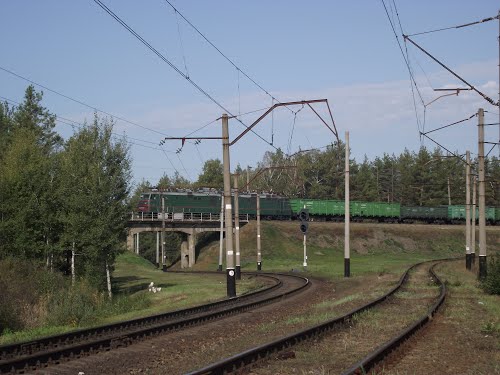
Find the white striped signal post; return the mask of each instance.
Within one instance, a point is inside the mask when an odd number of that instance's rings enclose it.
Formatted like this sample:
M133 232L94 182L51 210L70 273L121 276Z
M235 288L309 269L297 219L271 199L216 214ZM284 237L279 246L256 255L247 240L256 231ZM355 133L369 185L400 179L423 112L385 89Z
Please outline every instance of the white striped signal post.
M309 213L304 204L304 208L300 210L299 214L300 224L300 229L303 234L303 238L304 256L303 264L304 270L307 270L307 248L306 244L308 227L309 215Z
M224 196L222 193L221 197L221 201L220 222L220 239L219 258L218 271L220 272L222 271L223 257L223 250L224 246L223 242L224 236L224 226L223 228L224 222Z
M260 215L260 198L259 193L257 193L256 200L256 213L257 219L256 217L257 225L257 270L260 271L262 270L262 264L261 243L261 236Z
M485 279L487 275L487 266L486 243L486 234L485 227L486 223L485 216L485 178L484 133L484 111L481 107L478 112L478 151L479 173L478 179L479 187L479 271L478 278L481 280Z
M235 256L236 265L235 269L236 273L236 279L241 281L241 275L240 252L240 235L239 230L240 232L239 219L239 198L238 183L238 179L239 175L235 173L234 178L234 191L235 225L235 246L236 254L235 252L236 258Z
M349 180L350 176L349 163L349 133L347 130L345 133L345 191L345 228L344 261L344 277L350 277L350 205Z
M466 250L466 270L472 270L471 249L471 242L470 219L470 153L467 149L466 154L466 200L465 204L466 216L466 242L465 246Z

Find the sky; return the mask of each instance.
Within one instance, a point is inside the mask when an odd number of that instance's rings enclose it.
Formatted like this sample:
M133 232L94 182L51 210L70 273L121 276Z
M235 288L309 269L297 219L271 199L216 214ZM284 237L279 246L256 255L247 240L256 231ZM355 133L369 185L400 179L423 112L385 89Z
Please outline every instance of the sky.
M113 115L116 136L126 136L131 148L133 184L146 180L154 185L164 173L172 176L176 171L191 181L196 181L206 160L223 157L221 140L189 141L181 148L181 141L168 140L161 146L164 137L221 137L221 114L238 115L243 124L232 118L229 123L230 140L235 138L277 100L281 102L320 99L328 99L340 140L349 130L351 155L360 163L366 155L370 160L385 153L399 155L405 148L415 152L423 145L432 149L436 144L418 134L470 117L482 107L486 112L485 123L499 123L499 108L487 102L475 92L467 91L437 99L442 93L433 89L467 87L410 43L404 43L401 33L410 34L470 23L499 15L499 2L491 0L456 0L304 1L169 0L177 12L164 0L133 1L129 0L100 0L169 61L169 65L144 46L94 1L30 0L7 1L0 1L0 33L2 40L0 59L0 99L21 102L28 82L20 76L42 85L35 88L44 92L43 104L63 122L58 122L57 131L67 139L76 131L65 118L80 123L92 121L95 108L101 117ZM477 25L409 37L496 103L499 99L499 21L495 20ZM336 139L310 108L299 106L277 109L254 128L256 134L249 133L231 147L231 167L255 167L267 151L282 150L288 154L307 149L324 147ZM477 116L457 125L427 135L453 152L477 154ZM413 96L408 69L389 20L393 22L402 49L407 54L418 89ZM498 142L499 125L486 126L486 142ZM315 109L331 127L327 106L315 103ZM192 24L234 64L230 63L183 19ZM215 100L211 100L187 80L186 76Z

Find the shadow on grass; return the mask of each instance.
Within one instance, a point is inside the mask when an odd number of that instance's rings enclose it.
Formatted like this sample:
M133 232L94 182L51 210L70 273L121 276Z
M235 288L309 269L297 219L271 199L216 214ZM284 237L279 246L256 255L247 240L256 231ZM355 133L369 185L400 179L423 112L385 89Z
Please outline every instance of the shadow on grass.
M146 279L135 276L121 276L113 278L113 290L120 293L134 293L141 290L147 289L149 282L139 282ZM132 283L134 285L126 285Z
M113 279L113 291L118 293L131 294L144 290L147 290L150 284L149 278L144 282L139 282L146 279L135 276L123 276L121 277L117 277ZM169 283L155 283L154 286L164 289L175 286L177 284ZM126 285L128 284L134 284L132 285Z

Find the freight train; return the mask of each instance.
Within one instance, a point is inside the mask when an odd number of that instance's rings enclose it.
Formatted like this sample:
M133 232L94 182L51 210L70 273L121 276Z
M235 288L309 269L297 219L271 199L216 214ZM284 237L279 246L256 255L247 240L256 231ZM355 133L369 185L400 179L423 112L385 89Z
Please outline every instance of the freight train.
M433 207L419 206L403 206L398 203L350 201L350 216L352 221L371 221L405 223L414 223L418 222L448 224L464 223L466 214L465 205L445 205ZM141 195L137 210L140 216L154 218L164 212L167 218L178 219L184 218L188 215L202 218L212 214L215 218L221 212L221 193L214 190L207 189L196 192L188 191L161 191L153 190L145 192ZM273 194L264 194L259 194L260 202L260 214L262 219L271 220L289 220L296 219L298 212L307 207L312 221L343 221L345 213L345 202L340 200L291 199ZM247 215L251 220L257 216L257 194L239 194L238 202L240 215ZM486 207L486 221L490 224L500 224L500 207ZM476 220L478 217L478 210L476 206ZM164 206L162 209L162 200L163 196Z

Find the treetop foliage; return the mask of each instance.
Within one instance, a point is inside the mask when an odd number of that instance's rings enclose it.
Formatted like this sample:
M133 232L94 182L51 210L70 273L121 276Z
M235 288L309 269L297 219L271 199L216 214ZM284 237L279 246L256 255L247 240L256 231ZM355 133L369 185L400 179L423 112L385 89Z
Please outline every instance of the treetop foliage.
M93 122L84 126L65 142L54 129L56 117L41 105L43 93L38 93L29 85L22 104L12 108L6 103L0 104L0 138L3 147L0 156L0 237L0 258L13 257L43 261L51 268L57 268L69 272L68 258L72 250L75 255L75 275L84 277L98 288L104 289L106 285L106 267L112 268L116 255L123 250L130 189L130 172L131 164L128 145L125 141L112 139L113 121L94 116Z

